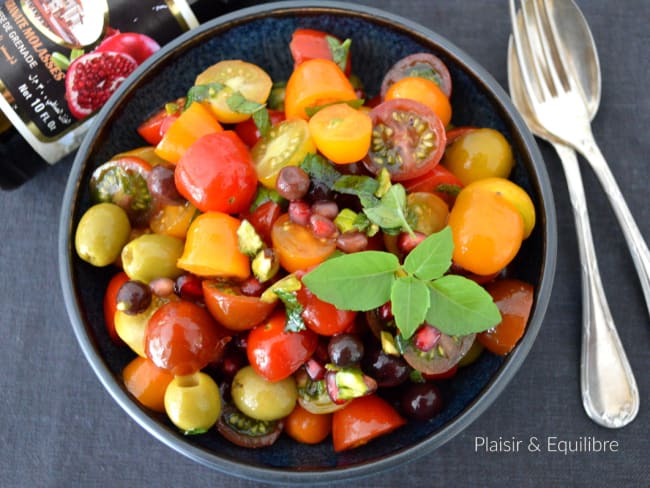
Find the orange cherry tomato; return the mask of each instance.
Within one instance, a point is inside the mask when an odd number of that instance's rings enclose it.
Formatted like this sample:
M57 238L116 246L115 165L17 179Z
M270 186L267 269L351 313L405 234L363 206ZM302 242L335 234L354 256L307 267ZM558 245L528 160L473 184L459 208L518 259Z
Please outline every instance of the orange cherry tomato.
M339 452L360 446L375 438L392 431L407 423L388 402L375 394L366 396L354 399L344 408L333 413L332 424L332 435L334 450Z
M219 212L205 212L194 219L188 231L183 253L177 263L178 267L201 277L214 277L247 279L250 274L250 265L249 258L240 252L236 233L241 221L227 214Z
M129 280L129 278L124 271L120 271L111 278L108 285L104 296L103 305L104 316L106 328L111 339L115 343L122 346L124 343L117 333L115 327L115 313L117 309L117 294L122 285Z
M283 214L274 222L271 232L271 238L274 249L277 253L282 267L290 272L294 272L307 269L322 262L336 250L336 239L316 237L309 228L290 221L288 214Z
M156 155L169 162L176 164L185 152L196 140L205 135L222 132L223 128L212 114L209 109L198 103L192 103L170 126L156 147L155 151Z
M333 61L325 59L312 59L302 63L295 68L287 82L285 94L285 112L287 119L296 118L309 119L305 108L319 106L339 101L357 100L357 95L352 85L341 69Z
M485 288L493 298L502 316L502 321L497 326L477 335L477 340L486 348L495 354L502 355L508 354L515 346L524 334L532 308L534 291L530 284L516 279L501 279L488 284Z
M513 259L519 250L524 236L524 224L521 215L513 205L505 199L503 195L470 184L460 192L450 213L448 222L452 230L454 245L453 259L456 264L469 271L479 275L488 275L499 271Z
M400 79L390 86L385 96L385 100L400 99L409 99L417 101L429 107L440 119L445 127L450 124L452 113L452 109L450 101L444 93L435 82L421 77L412 76Z
M370 146L372 131L372 120L368 114L351 107L346 103L332 105L319 110L309 121L310 133L318 149L325 157L338 164L347 164L357 162L363 159L366 155Z
M192 221L198 212L196 208L188 202L180 205L171 204L165 205L149 220L149 225L153 233L169 235L181 239L185 239L187 232Z
M122 375L125 386L130 393L144 406L158 412L165 412L164 401L165 390L174 377L172 374L158 367L149 359L138 356L129 363L124 369Z
M239 287L215 280L203 280L202 285L203 295L207 309L218 322L228 329L238 331L250 329L267 319L275 307L275 303L264 302L259 297L243 295Z
M294 409L285 420L285 432L296 441L306 444L317 444L321 442L330 434L332 425L332 414L318 414L312 413L297 404Z
M407 195L407 211L409 216L413 223L413 230L428 235L435 233L443 229L446 225L448 220L449 210L447 203L439 197L433 193L425 192L414 192Z

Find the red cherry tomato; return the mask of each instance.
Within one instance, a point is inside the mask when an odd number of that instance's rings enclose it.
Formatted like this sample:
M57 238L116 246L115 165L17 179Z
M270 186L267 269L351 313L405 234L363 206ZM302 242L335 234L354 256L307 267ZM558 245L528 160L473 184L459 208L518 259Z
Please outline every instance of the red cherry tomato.
M386 74L382 82L380 94L383 98L391 85L402 78L415 76L425 78L435 82L447 97L450 97L452 92L452 82L450 74L447 67L441 59L434 55L429 53L417 53L407 56L396 62Z
M373 143L363 163L371 173L376 174L383 168L388 170L393 181L402 181L418 177L432 170L438 163L442 157L446 143L446 134L442 121L429 107L413 100L396 98L382 103L371 110L370 114L373 124Z
M240 287L215 280L203 280L202 289L207 309L219 323L230 330L241 331L253 328L267 318L275 308L275 304L266 302L257 297L242 295Z
M329 37L340 43L340 39L325 32L312 29L305 29L301 28L294 31L289 47L296 66L306 61L313 59L323 59L334 60L330 46L327 38ZM348 77L351 72L351 57L349 51L348 53L344 72Z
M173 106L177 107L177 110L169 110L167 106L161 109L142 123L137 129L138 134L148 143L153 146L155 146L159 143L167 129L178 117L185 103L185 98L178 98L173 104Z
M221 327L204 308L192 302L184 301L174 301L163 305L152 315L147 325L145 336L145 354L157 366L176 375L189 375L202 369L208 364L217 360L221 357L225 345L230 339L230 333Z
M297 293L298 300L304 307L302 317L305 323L310 329L319 334L325 336L331 336L346 331L354 321L356 317L356 312L339 310L332 304L322 301L311 292L307 287L303 286Z
M104 296L103 305L104 316L106 328L111 339L115 343L122 346L124 343L118 335L116 331L114 318L117 307L117 294L122 285L130 279L125 272L121 271L114 275L109 282Z
M252 117L235 125L234 130L245 144L252 148L261 137L260 132ZM285 115L283 111L271 110L269 109L268 111L272 127L285 119Z
M436 165L432 170L418 177L402 182L408 193L423 192L431 192L435 194L445 201L449 206L453 205L456 196L463 186L464 186L457 177L442 165Z
M203 212L216 211L231 214L246 211L251 203L257 189L257 176L247 147L233 131L224 131L206 135L200 138L189 147L178 162L175 172L175 180L178 191L197 208Z
M248 336L247 345L247 356L250 363L257 373L272 382L286 378L296 371L314 352L318 343L318 335L308 329L297 332L285 331L286 321L286 315L284 310L278 310L269 319L251 330Z
M282 213L282 208L278 203L271 201L267 201L258 207L248 216L248 220L269 247L271 244L271 232L273 225Z
M390 404L375 394L366 396L354 399L344 408L333 413L332 424L332 439L335 452L339 452L360 446L377 437L390 432L407 423Z

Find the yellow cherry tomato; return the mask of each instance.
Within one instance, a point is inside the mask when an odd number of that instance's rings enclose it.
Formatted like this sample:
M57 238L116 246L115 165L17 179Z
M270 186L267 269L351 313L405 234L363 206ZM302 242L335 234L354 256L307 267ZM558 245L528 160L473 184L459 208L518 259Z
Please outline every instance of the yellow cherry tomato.
M452 115L452 109L451 104L448 98L436 83L425 78L413 76L402 78L390 86L385 96L385 100L398 99L396 98L415 100L429 107L441 120L445 127L450 123Z
M221 413L221 398L218 386L210 376L201 372L186 376L176 376L169 384L165 392L164 399L165 411L173 424L186 433L203 432L211 428L217 421Z

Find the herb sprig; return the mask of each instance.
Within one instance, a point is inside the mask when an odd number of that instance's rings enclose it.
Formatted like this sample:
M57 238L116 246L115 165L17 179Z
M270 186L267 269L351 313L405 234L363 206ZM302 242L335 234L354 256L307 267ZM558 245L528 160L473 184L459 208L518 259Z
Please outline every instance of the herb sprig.
M447 227L440 232L430 235L405 257L404 263L400 264L396 256L386 251L366 251L344 255L327 260L303 277L302 281L317 297L343 310L365 311L374 309L391 300L395 323L403 339L408 340L424 321L434 326L444 333L455 337L485 331L501 322L500 312L488 292L475 282L462 276L445 274L451 265L453 246L451 229Z

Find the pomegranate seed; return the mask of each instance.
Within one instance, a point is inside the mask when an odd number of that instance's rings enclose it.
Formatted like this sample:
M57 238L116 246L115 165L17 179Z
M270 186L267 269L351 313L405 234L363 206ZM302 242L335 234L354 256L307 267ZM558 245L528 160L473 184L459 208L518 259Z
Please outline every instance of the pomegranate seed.
M305 369L307 373L311 380L316 381L323 379L325 376L326 368L316 360L312 358L308 360L305 364Z
M259 280L253 277L250 277L241 284L240 289L242 295L259 297L261 295L265 288Z
M407 253L411 251L421 242L427 237L425 234L416 231L414 235L404 232L400 233L398 237L398 246L402 252Z
M176 279L174 288L177 294L184 299L194 301L200 300L203 298L202 285L201 279L194 275L190 274L183 274Z
M390 301L384 304L380 307L379 312L380 318L384 321L388 322L394 319L394 316L392 312L392 305Z
M301 225L308 226L311 213L311 209L308 203L299 200L290 202L288 209L289 219L294 223Z
M312 231L315 236L321 238L326 238L333 237L337 232L336 226L333 221L321 215L317 214L312 214L309 219L309 224Z
M438 342L441 336L440 331L434 327L428 324L425 324L416 331L414 338L414 343L417 348L423 352L427 352L431 350Z

